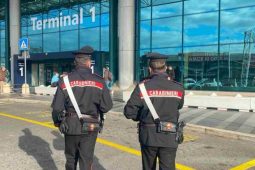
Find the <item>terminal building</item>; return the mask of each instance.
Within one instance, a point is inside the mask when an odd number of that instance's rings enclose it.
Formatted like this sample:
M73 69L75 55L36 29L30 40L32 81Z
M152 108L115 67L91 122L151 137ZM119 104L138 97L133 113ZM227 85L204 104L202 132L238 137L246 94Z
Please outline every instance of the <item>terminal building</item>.
M10 78L13 85L18 86L24 83L24 77L21 73L24 69L24 60L19 50L18 43L20 38L28 38L30 48L27 63L27 75L29 86L49 85L54 71L61 73L70 71L74 68L72 52L86 45L92 46L95 50L93 57L93 68L95 72L102 75L103 67L107 65L113 73L116 85L122 90L129 89L134 84L147 76L147 64L143 56L149 52L159 52L168 56L167 64L173 66L176 80L184 84L185 89L203 91L218 91L251 92L255 91L255 53L254 49L255 35L255 0L249 0L119 0L0 0L0 63L10 70Z

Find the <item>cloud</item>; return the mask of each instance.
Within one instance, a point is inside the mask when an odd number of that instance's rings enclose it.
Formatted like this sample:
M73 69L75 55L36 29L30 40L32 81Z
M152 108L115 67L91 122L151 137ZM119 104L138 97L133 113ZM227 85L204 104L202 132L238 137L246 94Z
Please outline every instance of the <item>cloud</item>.
M174 47L181 46L181 32L179 31L154 31L152 34L152 46L153 48L168 47Z
M245 8L233 10L222 11L221 24L221 38L222 42L243 42L244 40L244 32L249 30L255 27L254 13L255 7L248 7L250 8Z
M238 0L221 0L221 9L226 9L240 7L250 6L255 5L255 2L252 0L240 0L242 1Z
M157 6L153 6L152 12L153 10L152 17L154 18L167 17L171 16L182 15L182 3L181 3L177 2L179 3L174 3L168 4Z
M204 12L209 11L218 10L218 0L217 1L215 0L212 2L212 0L191 0L189 1L184 1L184 13L186 14L191 13Z
M182 14L182 3L181 2L175 3L161 5L157 6L152 6L152 10L150 5L150 7L141 8L141 19L143 20L152 18L151 17L151 10L153 11L152 16L153 19L157 18L173 16L180 15Z
M172 47L181 46L181 17L173 17L175 18L161 19L153 20L152 25L153 23L152 30L153 30L152 35L152 46L153 48L166 47ZM148 21L144 21L142 22L141 23L141 40L140 47L143 48L149 48L150 46L150 22Z
M209 12L211 13L206 13L198 14L188 15L184 17L184 27L187 28L187 27L190 28L197 28L201 25L213 26L217 26L218 24L218 12Z

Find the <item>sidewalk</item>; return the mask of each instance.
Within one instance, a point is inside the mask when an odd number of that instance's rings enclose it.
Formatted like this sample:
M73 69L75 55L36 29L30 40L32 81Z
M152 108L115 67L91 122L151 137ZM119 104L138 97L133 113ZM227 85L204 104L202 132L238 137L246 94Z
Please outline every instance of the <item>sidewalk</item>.
M202 131L206 133L206 130L212 132L216 135L222 133L224 134L220 136L227 136L232 135L230 137L238 138L239 140L239 136L251 135L255 142L255 112L246 112L228 111L224 111L208 109L187 108L183 108L180 112L180 120L184 120L188 124L187 128ZM17 94L12 94L8 95L0 95L0 100L8 100L12 101L15 100L18 102L27 102L31 101L36 102L46 102L50 104L52 102L53 96L48 96L34 95L24 96ZM125 104L124 102L114 101L114 105L111 111L116 112L122 114Z

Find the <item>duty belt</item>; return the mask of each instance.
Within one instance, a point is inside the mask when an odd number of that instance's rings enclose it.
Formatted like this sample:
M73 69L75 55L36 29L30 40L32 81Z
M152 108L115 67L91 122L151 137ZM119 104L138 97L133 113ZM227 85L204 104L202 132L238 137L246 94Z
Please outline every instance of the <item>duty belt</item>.
M158 132L170 132L175 133L177 130L176 124L169 122L164 122L162 121L156 124L157 123L141 123L140 121L139 126L142 127L156 127Z
M139 126L150 127L155 127L158 126L154 123L144 123L140 122L139 125Z
M82 117L86 119L97 120L97 122L99 117L94 115L92 115L82 114ZM77 116L77 113L74 112L73 114L73 112L69 113L70 112L66 113L66 116L69 117L73 116Z

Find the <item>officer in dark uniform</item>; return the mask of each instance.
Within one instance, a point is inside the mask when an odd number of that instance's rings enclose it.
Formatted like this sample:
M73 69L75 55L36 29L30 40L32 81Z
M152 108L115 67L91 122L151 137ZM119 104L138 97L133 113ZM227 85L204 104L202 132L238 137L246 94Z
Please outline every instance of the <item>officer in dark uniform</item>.
M59 127L60 131L65 134L65 142L66 170L75 170L79 159L79 163L80 169L85 170L91 170L92 166L95 144L98 133L99 130L95 128L95 131L93 126L99 124L100 118L105 113L109 111L112 107L112 100L108 89L105 84L103 78L95 74L92 74L91 65L91 57L94 50L90 46L85 46L78 51L74 52L75 56L75 70L68 75L69 80L71 88L73 92L81 112L84 117L83 121L79 120L79 119L72 103L67 92L67 90L62 78L60 79L59 83L52 105L53 110L52 112L52 116L55 126ZM84 131L84 127L82 122L86 122L88 124L93 125L92 129Z
M124 114L126 118L131 119L135 121L139 121L139 141L141 145L142 158L143 170L155 170L157 157L159 158L159 170L175 170L175 161L176 153L178 145L176 133L159 132L158 128L159 122L155 122L155 121L147 105L144 100L143 96L139 87L139 85L137 85L133 92L124 109ZM179 116L179 109L183 108L184 98L184 89L182 85L172 80L168 79L168 75L166 72L166 56L158 53L148 53L147 56L149 60L149 67L150 75L148 79L143 81L146 88L147 93L159 117L161 122L169 122L170 125L177 125Z

